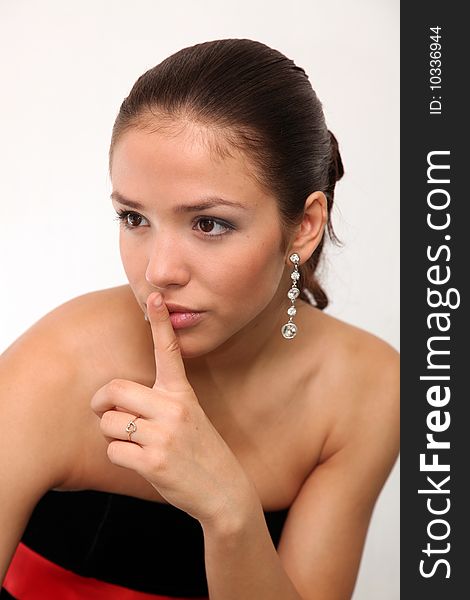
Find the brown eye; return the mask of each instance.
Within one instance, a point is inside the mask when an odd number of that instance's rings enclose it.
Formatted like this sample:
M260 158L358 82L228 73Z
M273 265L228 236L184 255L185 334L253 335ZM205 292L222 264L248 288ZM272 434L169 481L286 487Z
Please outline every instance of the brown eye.
M198 217L193 228L196 229L207 238L214 239L221 238L224 236L233 232L235 228L233 225L223 220L211 217Z
M127 224L132 227L136 227L139 226L142 218L141 216L135 213L129 213L127 216Z
M142 220L146 221L145 217L136 213L129 211L117 211L117 216L116 218L120 223L123 227L129 230L139 229L142 224Z
M199 222L202 231L206 233L208 233L212 231L214 226L214 221L211 219L201 219Z

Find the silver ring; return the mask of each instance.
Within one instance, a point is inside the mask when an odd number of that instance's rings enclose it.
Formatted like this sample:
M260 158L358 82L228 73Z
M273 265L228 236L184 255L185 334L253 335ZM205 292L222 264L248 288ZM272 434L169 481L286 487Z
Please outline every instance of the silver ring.
M132 442L131 435L137 431L137 427L135 423L135 421L141 416L136 416L130 421L129 422L126 427L125 430L128 435L128 441Z

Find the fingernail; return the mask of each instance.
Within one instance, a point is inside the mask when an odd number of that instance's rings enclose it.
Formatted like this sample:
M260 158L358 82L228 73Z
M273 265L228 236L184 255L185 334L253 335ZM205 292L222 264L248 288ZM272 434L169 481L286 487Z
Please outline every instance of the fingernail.
M157 294L159 295L156 295L153 301L154 306L158 308L162 306L162 298L161 294Z

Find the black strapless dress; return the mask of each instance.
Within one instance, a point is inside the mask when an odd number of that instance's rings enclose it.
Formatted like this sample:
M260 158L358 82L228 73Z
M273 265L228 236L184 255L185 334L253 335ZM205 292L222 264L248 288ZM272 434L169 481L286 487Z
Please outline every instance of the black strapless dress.
M67 571L84 578L93 578L86 583L96 580L123 587L122 594L114 587L109 596L102 592L102 598L141 598L123 593L133 591L173 598L201 598L209 596L205 571L203 529L198 521L173 505L147 501L128 496L96 491L81 491L69 492L49 491L40 501L33 512L22 538L20 546L27 558L28 549ZM263 512L274 544L277 547L288 511L287 509ZM9 586L8 572L0 595L1 600L11 597L26 600L13 595L15 587ZM16 569L15 578L28 577L22 563L14 557L9 571ZM55 600L53 596L47 596L48 576L41 575L42 594L34 594L34 598ZM71 593L70 599L86 597Z

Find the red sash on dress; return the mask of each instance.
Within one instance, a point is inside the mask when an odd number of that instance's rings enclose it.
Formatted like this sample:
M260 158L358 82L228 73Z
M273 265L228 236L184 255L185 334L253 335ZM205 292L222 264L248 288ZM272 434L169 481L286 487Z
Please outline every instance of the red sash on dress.
M187 598L158 595L137 591L89 577L80 576L48 560L20 542L4 579L3 586L9 593L20 600L49 600L53 599L68 600L208 600L207 597L191 599Z

